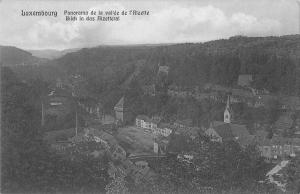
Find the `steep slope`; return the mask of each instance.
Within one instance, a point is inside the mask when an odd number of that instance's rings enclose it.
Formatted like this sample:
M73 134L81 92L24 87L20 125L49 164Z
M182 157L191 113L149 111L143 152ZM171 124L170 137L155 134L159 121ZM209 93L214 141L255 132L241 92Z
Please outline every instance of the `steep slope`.
M42 60L36 57L32 56L32 54L28 52L18 48L10 46L0 46L0 56L1 62L3 66L25 65L29 65L36 64L40 63Z

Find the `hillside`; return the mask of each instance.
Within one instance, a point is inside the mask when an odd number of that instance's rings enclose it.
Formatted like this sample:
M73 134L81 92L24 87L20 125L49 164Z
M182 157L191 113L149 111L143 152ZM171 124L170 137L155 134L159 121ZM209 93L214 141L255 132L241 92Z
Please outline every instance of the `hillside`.
M3 66L24 65L30 65L37 64L43 61L44 60L38 59L40 58L35 57L30 53L21 49L15 47L9 46L0 46L0 54L1 62Z
M28 52L29 52L34 56L39 58L50 59L54 59L59 58L68 53L74 52L79 50L79 48L75 48L73 49L57 50L52 49L36 50L28 50Z
M192 43L168 45L103 46L92 48L85 48L65 55L57 59L47 61L43 66L31 68L25 67L14 68L18 75L24 78L43 77L50 82L59 77L63 78L75 74L80 74L85 78L88 86L87 89L96 96L106 96L113 91L118 92L118 97L112 94L113 98L118 98L122 91L119 87L127 80L132 78L134 72L140 72L134 76L141 85L148 85L157 81L156 77L158 69L158 64L170 66L170 70L167 80L167 84L174 84L180 86L201 86L206 83L213 83L231 87L236 85L239 74L252 74L254 78L253 86L257 88L264 88L274 93L281 93L293 95L300 95L300 35L289 35L291 36L273 37L246 37L238 36L227 39L217 40L204 43Z

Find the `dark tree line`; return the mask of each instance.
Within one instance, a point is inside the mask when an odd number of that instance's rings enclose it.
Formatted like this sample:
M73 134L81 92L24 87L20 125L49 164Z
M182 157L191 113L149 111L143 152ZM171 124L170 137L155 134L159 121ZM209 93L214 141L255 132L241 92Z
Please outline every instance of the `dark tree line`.
M63 158L50 151L48 146L43 142L40 118L40 100L39 96L40 92L35 90L40 87L34 87L20 82L8 68L1 68L1 98L2 102L1 111L1 192L6 193L55 193L59 192L80 193L92 192L99 193L104 192L105 187L108 182L107 165L108 161L98 160L86 156L82 156L81 160L71 160Z
M215 142L211 142L207 137L200 135L193 140L188 137L174 135L171 140L167 150L171 153L184 153L193 155L193 159L184 161L176 158L176 155L171 154L166 158L156 160L150 163L150 165L158 175L157 179L154 180L145 185L146 188L141 187L140 190L147 189L154 191L157 190L168 193L222 193L226 192L231 193L264 193L273 192L273 187L271 187L258 182L264 180L266 172L270 169L270 166L264 162L259 153L254 146L249 146L243 149L235 142L226 142L222 144Z

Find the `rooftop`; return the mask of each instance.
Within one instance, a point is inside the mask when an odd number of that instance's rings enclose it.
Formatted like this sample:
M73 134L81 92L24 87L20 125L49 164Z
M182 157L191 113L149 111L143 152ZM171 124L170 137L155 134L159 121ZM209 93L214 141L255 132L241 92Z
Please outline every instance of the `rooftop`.
M139 115L135 118L138 119L146 121L150 121L150 118L148 116L144 115Z
M214 121L211 126L222 138L227 139L235 139L239 144L243 146L248 145L253 141L254 137L255 136L250 135L245 125L236 124L232 123L226 123L218 121Z
M238 85L243 86L249 86L252 81L253 81L252 76L253 75L247 74L241 74L240 76L239 74L238 81Z
M118 102L115 106L114 108L118 108L123 109L124 107L124 95Z

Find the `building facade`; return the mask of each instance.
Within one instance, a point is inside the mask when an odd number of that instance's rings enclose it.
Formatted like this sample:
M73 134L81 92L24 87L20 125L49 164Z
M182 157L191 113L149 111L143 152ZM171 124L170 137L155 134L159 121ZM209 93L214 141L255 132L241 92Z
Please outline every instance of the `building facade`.
M119 102L115 105L114 109L115 113L115 116L117 120L123 122L121 123L125 124L131 121L132 117L132 115L129 109L129 107L124 96L118 101Z
M151 130L152 133L157 136L157 135L161 135L162 136L167 137L172 133L172 129L167 125L169 124L162 123L160 122L160 118L154 118L150 119L148 116L142 115L138 115L136 118L136 126L140 128L145 129Z

